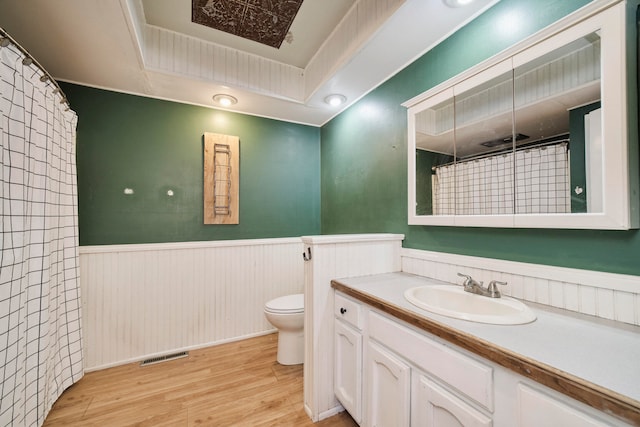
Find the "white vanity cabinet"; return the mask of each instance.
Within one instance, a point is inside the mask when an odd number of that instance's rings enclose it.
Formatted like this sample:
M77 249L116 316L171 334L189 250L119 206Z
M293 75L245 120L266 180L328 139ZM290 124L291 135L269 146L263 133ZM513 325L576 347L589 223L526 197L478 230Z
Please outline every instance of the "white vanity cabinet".
M438 343L357 301L337 291L334 301L335 331L335 353L334 390L337 398L358 424L373 427L399 427L437 425L491 426L488 408L484 413L473 407L493 408L492 375L491 368ZM429 420L445 420L449 415L459 420L459 424L432 424ZM446 391L445 387L451 387L449 383L456 385L465 393ZM476 424L468 424L470 419L479 420Z
M359 425L370 427L399 427L408 426L431 427L530 427L551 426L578 427L631 426L626 423L522 376L498 364L460 348L413 325L411 320L403 321L385 312L385 303L374 298L372 306L335 291L335 395Z
M367 372L366 379L367 397L366 406L368 410L365 417L366 425L374 427L410 427L410 393L411 367L399 357L382 346L370 341L368 345L367 358Z
M395 410L397 406L404 407L405 403L410 422L398 425L452 427L458 426L473 427L492 427L491 413L494 405L493 396L493 369L489 366L404 326L394 319L370 309L367 315L370 346L380 343L394 352L395 356L406 368L406 379L410 397L399 391L395 391L397 404L385 403ZM377 404L369 399L367 403ZM365 380L370 380L371 374Z
M363 360L362 309L362 305L336 292L334 304L335 323L334 330L335 337L334 390L336 397L356 422L360 424L362 420L362 382Z

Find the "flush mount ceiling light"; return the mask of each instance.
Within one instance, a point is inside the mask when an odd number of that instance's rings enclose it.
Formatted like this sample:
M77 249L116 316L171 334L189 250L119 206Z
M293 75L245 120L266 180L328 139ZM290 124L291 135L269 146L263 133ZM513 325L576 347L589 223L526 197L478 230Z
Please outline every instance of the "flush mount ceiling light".
M468 5L474 1L475 0L443 0L444 4L450 7L455 8L456 8Z
M346 102L346 98L344 95L338 94L331 94L324 98L324 101L328 104L334 107L338 106Z
M217 94L213 96L213 101L220 105L224 107L228 107L237 103L238 102L237 98L227 94Z

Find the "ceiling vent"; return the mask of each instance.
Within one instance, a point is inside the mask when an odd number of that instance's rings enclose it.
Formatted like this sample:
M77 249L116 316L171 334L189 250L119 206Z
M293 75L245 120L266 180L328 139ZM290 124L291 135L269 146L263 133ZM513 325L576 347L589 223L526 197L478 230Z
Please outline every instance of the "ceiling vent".
M497 147L509 144L512 144L513 140L513 136L509 136L504 138L500 138L493 140L480 143L480 145L491 148ZM529 138L529 136L520 133L516 133L516 141L524 140Z

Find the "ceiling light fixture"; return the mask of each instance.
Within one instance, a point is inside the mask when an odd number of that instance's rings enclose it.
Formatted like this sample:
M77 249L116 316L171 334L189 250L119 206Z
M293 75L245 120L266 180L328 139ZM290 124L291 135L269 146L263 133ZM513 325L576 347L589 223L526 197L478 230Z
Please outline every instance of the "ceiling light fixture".
M450 7L455 8L456 8L468 5L474 1L475 0L443 0L444 4Z
M334 107L336 107L341 105L346 102L346 98L344 95L338 94L331 94L324 98L324 101L328 104Z
M217 94L213 96L213 101L220 105L224 107L228 107L237 103L238 102L237 98L227 94Z

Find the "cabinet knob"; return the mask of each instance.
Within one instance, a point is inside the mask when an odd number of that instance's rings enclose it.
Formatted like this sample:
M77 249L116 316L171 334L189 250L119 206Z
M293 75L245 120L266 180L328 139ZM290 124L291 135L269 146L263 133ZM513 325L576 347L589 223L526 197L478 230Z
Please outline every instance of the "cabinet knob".
M345 314L347 310L346 308L342 307L340 309L340 313L343 314Z

